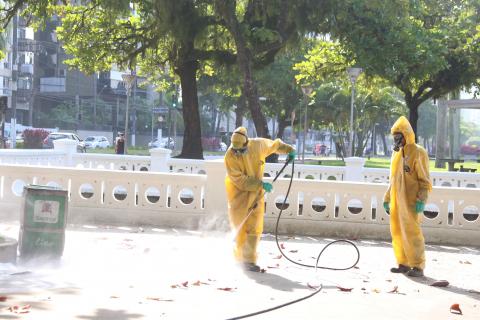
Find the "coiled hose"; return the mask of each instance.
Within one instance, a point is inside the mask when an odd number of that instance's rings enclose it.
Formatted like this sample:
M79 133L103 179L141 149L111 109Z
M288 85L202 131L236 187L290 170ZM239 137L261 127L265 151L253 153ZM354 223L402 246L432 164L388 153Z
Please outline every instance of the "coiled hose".
M305 267L317 269L322 269L338 271L348 270L355 267L358 263L360 259L360 253L358 247L351 241L343 239L333 241L327 244L318 254L315 265L304 264L293 260L286 255L279 242L278 235L278 230L280 219L291 189L294 173L294 162L293 158L291 162L292 164L289 185L276 222L275 231L275 238L278 249L283 257L294 264ZM318 266L318 263L322 255L329 246L341 243L345 243L351 245L356 251L356 260L352 265L344 268L338 268L322 266ZM266 309L251 313L227 319L228 320L233 320L242 319L255 316L282 308L294 304L312 297L320 292L323 289L322 284L312 293L303 297ZM290 161L288 158L284 165L273 180L274 183L282 173Z

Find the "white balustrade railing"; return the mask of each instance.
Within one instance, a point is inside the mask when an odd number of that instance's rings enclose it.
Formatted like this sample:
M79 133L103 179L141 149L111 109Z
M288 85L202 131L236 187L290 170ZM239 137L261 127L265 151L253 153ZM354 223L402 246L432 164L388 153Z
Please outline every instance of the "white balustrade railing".
M204 160L183 159L169 158L170 151L165 149L151 149L151 156L139 156L108 154L77 153L75 145L70 145L72 141L58 139L55 143L55 150L0 150L0 164L19 164L49 166L61 166L93 169L169 172L188 174L206 174ZM295 164L295 179L354 181L373 183L388 183L389 175L389 169L363 168L362 158L350 158L345 167ZM445 172L431 171L431 177L433 186L480 188L480 174L465 172ZM282 163L266 163L265 168L265 177L274 177L283 165ZM289 177L291 169L287 168L281 177Z
M75 153L73 156L74 165L78 168L97 169L118 170L141 171L150 171L151 165L151 160L150 156L116 155L118 154L99 154L79 153Z
M24 184L40 184L60 187L69 191L69 222L170 226L196 228L219 225L216 221L227 221L227 206L224 187L225 169L223 161L204 161L205 174L167 173L132 171L89 169L12 165L0 165L0 214L2 218L11 215L18 220L23 199L22 192ZM381 204L387 184L301 179L294 179L280 226L280 233L332 236L352 238L366 238L389 239L388 216ZM459 244L480 245L480 198L477 190L459 187L455 188L435 187L427 203L423 227L427 241ZM266 196L265 231L273 231L290 179L280 178L274 185L274 191Z
M66 156L65 152L49 149L37 149L39 150L31 149L0 149L0 164L20 164L31 165L54 166L64 166Z

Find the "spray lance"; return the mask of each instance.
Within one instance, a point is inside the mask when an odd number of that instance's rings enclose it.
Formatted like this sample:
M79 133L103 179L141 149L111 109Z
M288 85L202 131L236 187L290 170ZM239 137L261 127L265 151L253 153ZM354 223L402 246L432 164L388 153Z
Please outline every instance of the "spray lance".
M289 195L293 181L295 160L288 157L285 163L273 180L274 183L283 172L290 162L292 163L289 185L276 222L275 231L275 238L277 246L282 256L289 261L297 265L310 268L314 268L315 272L318 269L322 269L338 271L353 269L358 263L360 259L360 253L358 248L351 240L341 239L332 241L325 245L318 255L316 261L315 265L304 264L293 260L285 254L279 242L278 235L278 228L281 216ZM351 265L343 268L338 268L323 266L319 266L319 261L322 255L331 245L339 244L342 243L352 246L356 252L355 262ZM310 298L319 293L323 288L321 283L318 288L312 293L303 297L266 309L251 313L227 319L228 320L233 320L242 319L262 314L282 308ZM260 190L253 204L250 208L246 217L235 232L235 237L237 236L239 231L247 219L256 207L259 199L264 195L264 191Z

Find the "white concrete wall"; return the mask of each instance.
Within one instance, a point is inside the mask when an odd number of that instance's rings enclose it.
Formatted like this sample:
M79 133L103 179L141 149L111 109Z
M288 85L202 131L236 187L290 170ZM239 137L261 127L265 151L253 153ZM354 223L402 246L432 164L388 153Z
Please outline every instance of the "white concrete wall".
M20 219L22 199L21 193L23 186L28 183L59 186L69 191L69 222L92 224L98 223L114 225L142 225L216 230L228 228L227 207L224 184L225 172L223 161L203 161L206 174L166 173L150 172L13 165L0 165L0 219ZM289 206L283 213L279 231L286 234L332 236L344 238L372 238L389 240L388 217L381 204L387 185L380 183L372 183L301 179L295 177L288 202ZM480 245L480 219L478 215L480 203L477 190L469 188L457 188L435 187L427 205L427 210L438 213L432 219L425 217L423 228L428 242L470 245ZM274 191L266 196L265 232L273 232L279 211L276 204L283 202L289 179L279 179L274 185ZM468 221L472 214L477 214L475 221Z

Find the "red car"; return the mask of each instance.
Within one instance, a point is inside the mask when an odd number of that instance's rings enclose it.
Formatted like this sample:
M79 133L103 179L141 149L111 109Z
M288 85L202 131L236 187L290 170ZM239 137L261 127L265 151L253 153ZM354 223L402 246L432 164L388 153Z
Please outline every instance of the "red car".
M461 153L467 155L480 155L480 138L476 138L474 139L468 139L465 144L463 144L460 148Z

